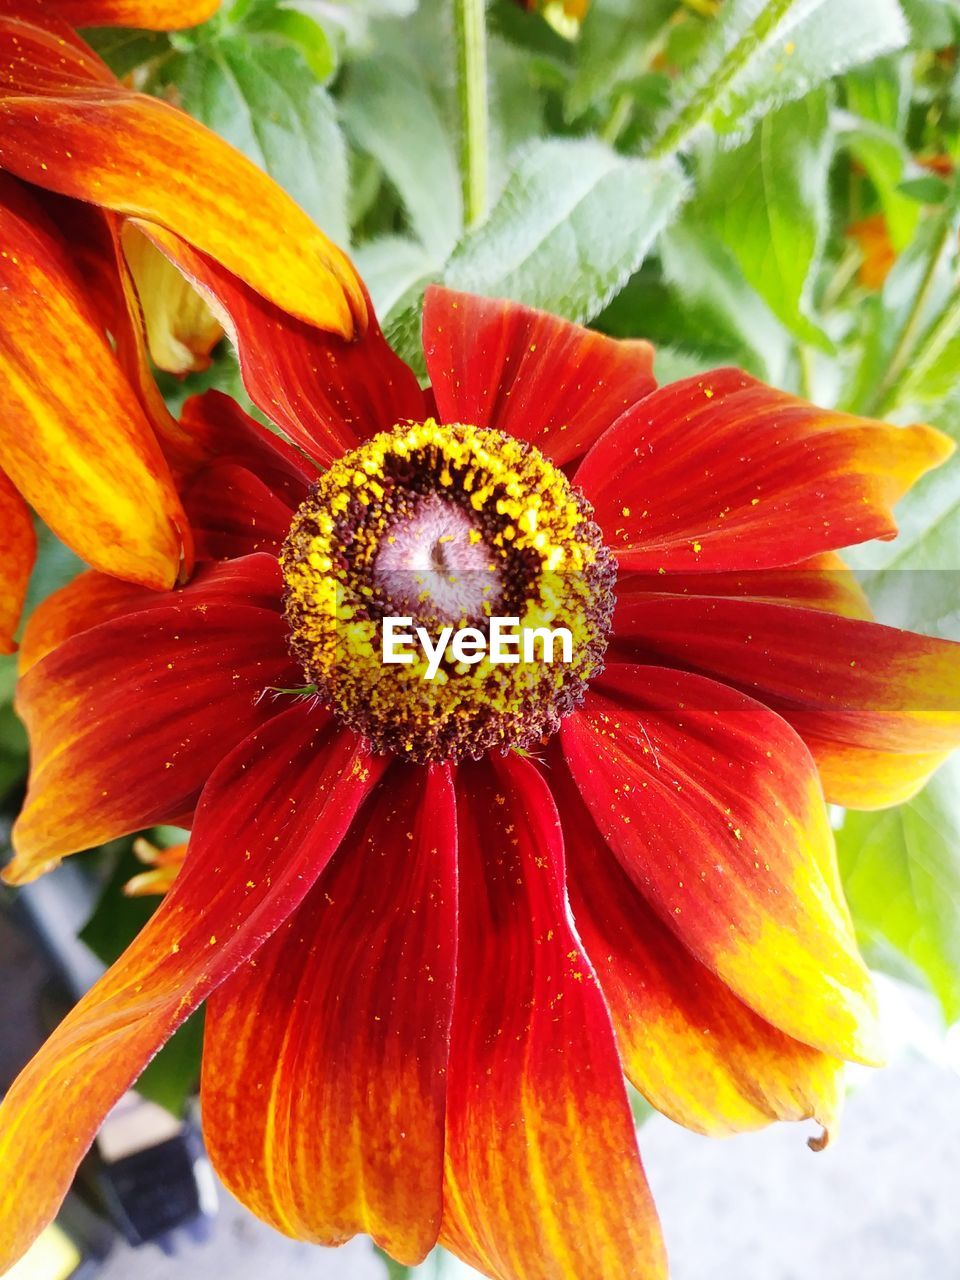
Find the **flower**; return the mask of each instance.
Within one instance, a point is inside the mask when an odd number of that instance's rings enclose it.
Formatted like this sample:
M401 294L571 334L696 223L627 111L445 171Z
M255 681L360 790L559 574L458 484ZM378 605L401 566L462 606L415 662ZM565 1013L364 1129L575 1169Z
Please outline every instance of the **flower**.
M858 280L866 289L877 290L882 287L897 258L897 253L891 241L886 217L880 212L850 224L846 233L848 237L856 241L864 257L858 269Z
M366 323L365 298L350 264L282 191L242 156L184 113L123 86L64 21L184 26L205 19L217 6L209 0L175 4L168 0L0 0L0 289L5 301L0 339L0 520L6 533L0 556L0 652L11 651L35 553L29 505L87 562L99 569L156 589L167 588L192 564L189 531L172 478L186 443L164 406L150 376L142 335L141 304L156 362L181 373L199 364L220 331L206 309L170 293L170 269L137 228L162 225L234 270L269 299L301 318L349 337Z
M24 1070L0 1107L0 1261L10 1263L51 1216L104 1115L175 1026L207 999L202 1104L209 1155L234 1195L286 1234L331 1244L365 1231L402 1263L416 1263L437 1240L492 1277L661 1277L666 1269L655 1211L642 1172L622 1072L665 1114L714 1135L810 1116L832 1129L840 1106L842 1060L880 1060L874 998L842 896L825 802L882 807L912 793L960 738L960 660L955 646L875 624L835 549L895 532L891 504L952 446L926 426L899 428L815 407L729 368L656 389L648 343L614 340L521 305L430 288L423 323L428 392L388 347L374 321L355 343L296 321L174 237L153 228L151 237L230 318L249 395L293 443L258 425L217 392L189 401L182 424L207 452L183 489L200 565L189 585L159 596L94 573L80 577L37 610L23 638L19 708L30 732L34 770L6 879L19 884L76 850L162 822L191 827L187 857L152 920ZM375 657L379 615L484 621L501 606L528 621L566 622L579 647L569 668L446 664L434 688L410 665L387 671Z

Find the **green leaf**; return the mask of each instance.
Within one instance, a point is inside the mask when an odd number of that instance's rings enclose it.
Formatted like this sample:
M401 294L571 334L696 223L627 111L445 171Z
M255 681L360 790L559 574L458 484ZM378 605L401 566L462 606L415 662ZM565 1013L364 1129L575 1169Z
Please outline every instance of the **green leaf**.
M803 97L833 77L906 45L909 33L897 0L822 0L818 6L768 44L721 99L711 123L721 131L734 131L775 105Z
M490 296L507 296L583 323L597 314L638 267L661 229L666 225L686 193L686 182L674 163L626 159L594 140L549 140L528 146L517 159L514 173L486 223L459 244L448 264L444 279L449 286Z
M12 702L16 679L16 655L0 655L0 802L4 801L13 788L26 777L28 762L28 743L24 727L13 709Z
M125 77L139 67L169 52L171 47L169 37L164 33L153 31L110 27L86 29L82 35L118 77Z
M949 197L951 188L943 179L933 174L928 174L923 176L903 181L898 186L897 190L905 196L914 201L925 204L941 204Z
M877 58L867 66L851 70L844 79L847 107L855 115L892 132L899 137L903 134L909 108L911 87L911 73L910 60L902 57Z
M145 1068L134 1087L138 1093L168 1110L177 1117L182 1117L188 1103L196 1094L200 1078L202 1055L204 1011L201 1007L183 1023Z
M729 247L748 282L789 329L801 339L829 351L832 344L812 318L811 286L828 230L829 212L827 185L833 146L825 93L818 92L767 115L746 144L735 150L722 150L717 144L701 150L700 191L689 211L690 218L702 220Z
M676 0L655 0L639 5L633 0L594 0L587 13L577 45L576 69L566 102L567 117L575 119L597 101L608 97L620 85L635 79L647 71L662 42L655 39L660 33L665 40L667 22L676 9Z
M836 74L906 45L909 33L897 0L726 0L709 39L703 42L695 69L678 85L676 96L677 104L660 126L653 154L669 154L686 146L698 131L707 126L723 132L742 131L747 124L776 105L801 98Z
M436 262L442 264L461 234L463 223L461 188L454 140L436 97L406 61L383 54L375 60L357 62L350 69L343 96L344 122L353 139L362 149L376 158L399 194L409 218L411 229Z
M398 236L389 236L370 241L360 247L354 255L357 267L369 290L378 316L383 321L403 298L420 283L432 277L438 265L419 242Z
M692 350L708 349L710 341L720 341L744 354L738 359L751 371L779 385L784 379L789 343L786 331L757 292L747 283L730 246L714 232L706 228L691 205L687 207L676 224L661 237L660 251L665 277L704 335L703 346L690 342Z
M860 357L840 405L855 412L881 416L911 402L926 404L944 371L941 359L953 335L960 257L958 250L958 214L949 203L920 222L916 233L891 270L878 297L867 299L858 316L862 346Z
M833 117L838 147L846 147L866 171L877 192L894 247L900 251L909 243L915 232L921 211L915 200L904 194L901 178L911 161L905 145L892 129L846 112L836 112Z
M109 966L117 959L154 913L161 899L155 896L131 898L124 896L123 887L131 879L145 869L133 853L131 840L123 840L104 847L114 858L112 869L104 885L93 912L79 933L79 937L105 965Z
M242 31L203 44L164 63L152 87L175 89L183 108L224 137L279 182L335 242L348 244L346 148L333 101L319 83L298 48L275 43L273 39Z
M305 13L288 8L276 8L271 6L257 11L246 25L248 30L255 33L265 40L273 39L281 43L289 44L298 49L307 65L317 80L321 82L328 80L335 69L336 61L333 49L324 29L316 20Z
M945 48L955 43L960 35L960 13L955 0L900 0L911 29L913 46L918 48L937 49Z
M898 808L877 813L848 813L838 836L838 851L844 884L860 940L869 962L926 985L939 999L948 1023L960 1019L960 757L953 756L919 795Z

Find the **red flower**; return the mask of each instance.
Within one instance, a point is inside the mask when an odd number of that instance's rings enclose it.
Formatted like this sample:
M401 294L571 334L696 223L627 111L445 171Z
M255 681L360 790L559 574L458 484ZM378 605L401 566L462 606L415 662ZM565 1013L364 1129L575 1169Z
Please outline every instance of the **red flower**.
M27 1067L0 1108L0 1259L9 1264L53 1213L104 1114L174 1027L208 996L202 1102L208 1150L231 1191L284 1233L333 1244L364 1230L404 1263L419 1260L438 1239L491 1277L661 1277L665 1264L620 1071L676 1121L710 1134L813 1116L829 1128L840 1106L839 1060L878 1061L873 995L841 893L824 799L868 807L902 800L960 740L960 663L956 647L873 624L833 550L895 531L890 505L951 447L939 434L823 411L729 369L655 390L648 344L616 341L514 304L430 289L424 317L427 393L372 327L353 345L289 318L170 235L153 236L231 316L249 393L300 448L285 444L215 393L189 404L184 421L209 453L184 491L202 566L185 589L157 596L91 573L51 598L27 628L19 706L31 734L34 772L7 879L23 882L74 850L163 821L193 826L186 862L148 926ZM435 689L378 666L372 640L380 613L484 619L483 592L530 619L553 607L579 641L571 667L446 666ZM611 638L613 553L620 568Z

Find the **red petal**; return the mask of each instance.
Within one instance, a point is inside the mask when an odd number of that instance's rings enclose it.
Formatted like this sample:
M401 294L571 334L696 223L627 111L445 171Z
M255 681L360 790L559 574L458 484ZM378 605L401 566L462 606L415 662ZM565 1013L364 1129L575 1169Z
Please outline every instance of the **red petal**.
M196 555L201 559L229 559L261 551L277 554L288 533L294 511L305 498L318 473L303 455L244 413L234 402L217 391L187 401L181 421L208 461L197 468L183 486L183 499L196 541Z
M875 1063L879 1055L873 987L860 957L839 883L833 839L814 763L796 733L772 711L717 682L663 668L617 665L611 666L562 730L563 747L578 786L601 832L638 888L690 951L759 1015L793 1037L833 1055Z
M574 478L596 508L596 518L622 568L651 571L737 570L775 567L875 537L890 539L896 532L891 506L922 474L948 457L955 447L948 438L926 426L902 428L819 408L766 386L737 370L728 369L674 383L655 392L630 411L595 445Z
M0 653L11 653L16 648L13 637L18 625L36 552L36 539L30 511L8 478L0 470Z
M618 341L546 313L505 300L483 298L431 285L426 292L423 322L424 351L441 421L495 428L532 442L558 465L581 456L620 415L655 389L652 345L640 340Z
M358 1232L368 1233L394 1258L411 1265L421 1260L437 1240L442 1210L443 1119L456 946L456 832L453 788L446 770L418 770L399 764L388 774L305 902L249 964L220 989L208 1008L204 1046L203 1111L207 1148L227 1187L259 1216L290 1236L336 1245Z
M445 1209L441 1243L496 1280L555 1280L564 1277L665 1276L666 1268L655 1211L644 1179L608 1013L594 975L571 926L564 885L563 849L556 810L546 785L530 763L512 756L459 770L457 781L461 877L458 973L450 1058L447 1108Z
M762 600L629 593L619 603L615 619L616 653L629 660L662 663L716 677L766 703L794 725L809 745L821 770L828 799L850 807L878 807L907 799L949 752L960 746L960 646L861 620Z
M139 224L156 246L170 258L208 299L237 347L244 384L254 404L318 462L327 464L370 436L407 419L421 420L426 416L425 399L411 370L391 351L372 313L364 334L352 343L296 320L268 302L205 255L196 252L176 236L145 224Z
M796 605L854 618L872 620L873 616L868 600L853 573L836 553L828 552L793 565L772 569L735 572L663 573L626 572L619 574L616 593L619 601L629 605L649 593L744 598Z
M188 812L213 769L232 747L282 708L265 690L301 685L303 676L286 651L286 625L279 611L279 570L273 557L259 555L202 574L188 588L143 602L147 607L80 632L34 666L19 682L17 705L30 734L32 763L30 790L13 835L17 856L3 874L13 884L32 878L60 856Z
M842 1101L842 1063L781 1033L742 1003L719 978L698 962L654 912L606 847L562 765L550 780L559 797L566 844L571 898L577 929L592 960L611 1011L626 1072L639 1091L670 1118L698 1132L718 1136L761 1127L775 1120L800 1120L813 1117L828 1131L835 1125Z
M301 503L319 475L319 469L298 449L287 443L275 432L257 422L229 397L218 391L211 390L188 399L184 405L180 421L198 450L201 461L207 465L222 462L241 465L263 480L293 510Z
M340 735L327 717L299 704L235 748L210 780L198 811L187 861L162 905L121 958L71 1012L11 1087L0 1109L0 1271L12 1265L55 1214L79 1162L108 1111L176 1027L238 965L247 959L298 905L337 846L357 808L380 774L380 765L362 753L355 735Z
M270 487L245 467L231 463L215 463L204 468L183 487L184 506L193 529L197 559L202 560L230 559L258 552L268 552L276 557L289 530L293 511Z
M25 626L18 657L19 671L22 675L49 653L71 637L119 615L150 607L155 601L167 599L165 595L158 596L148 590L90 570L81 574L43 600L32 613Z
M63 92L75 87L88 88L92 82L115 87L116 79L108 68L80 38L73 29L42 0L0 0L0 65L4 69L0 81L0 98L17 94Z

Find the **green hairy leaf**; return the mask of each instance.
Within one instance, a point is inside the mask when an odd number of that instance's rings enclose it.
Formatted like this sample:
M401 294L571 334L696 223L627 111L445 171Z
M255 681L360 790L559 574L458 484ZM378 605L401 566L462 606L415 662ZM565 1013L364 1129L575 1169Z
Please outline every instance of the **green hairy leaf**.
M729 245L744 277L785 325L802 340L830 349L830 342L812 317L811 280L823 251L829 216L827 184L833 144L825 96L821 91L766 115L747 144L729 152L715 145L701 150L699 195L688 211L692 223L704 222L722 243Z
M676 165L623 158L594 140L553 140L532 145L518 157L513 175L485 224L459 244L447 266L443 280L453 287L493 296L509 296L582 322L597 314L640 264L658 234L678 208L688 187Z
M940 1002L947 1022L960 1019L960 758L954 756L917 797L896 809L866 814L848 813L838 837L838 849L844 884L862 945L872 963L929 986Z

